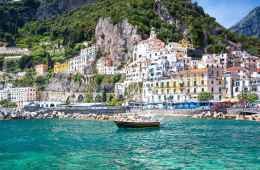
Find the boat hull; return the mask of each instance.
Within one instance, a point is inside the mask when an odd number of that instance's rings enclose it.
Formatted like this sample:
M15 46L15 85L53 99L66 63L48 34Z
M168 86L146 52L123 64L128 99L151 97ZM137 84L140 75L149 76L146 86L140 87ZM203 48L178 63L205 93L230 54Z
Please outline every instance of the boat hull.
M160 122L128 122L118 121L114 121L116 125L120 128L159 128L160 126Z

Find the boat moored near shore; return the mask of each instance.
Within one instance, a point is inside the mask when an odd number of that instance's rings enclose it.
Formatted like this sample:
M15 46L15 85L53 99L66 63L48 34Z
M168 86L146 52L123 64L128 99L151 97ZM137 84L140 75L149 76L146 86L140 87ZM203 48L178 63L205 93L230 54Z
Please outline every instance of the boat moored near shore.
M134 113L135 114L130 114L123 116L119 116L115 118L114 123L120 128L159 128L160 126L160 121L158 121L151 118L153 117L147 116L140 116L140 114Z
M160 122L158 121L145 122L133 121L114 121L116 125L120 128L159 128L160 126Z

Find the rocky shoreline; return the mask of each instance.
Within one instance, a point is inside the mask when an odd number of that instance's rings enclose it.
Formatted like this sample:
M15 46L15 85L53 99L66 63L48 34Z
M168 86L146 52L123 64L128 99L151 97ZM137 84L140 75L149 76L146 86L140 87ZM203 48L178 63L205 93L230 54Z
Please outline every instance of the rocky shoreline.
M204 112L193 114L177 114L174 112L170 113L169 110L167 114L160 114L157 110L156 112L142 111L133 113L115 114L89 114L73 113L69 113L58 111L44 111L30 112L11 110L4 109L0 109L0 120L21 120L44 119L63 119L86 120L97 120L102 121L125 120L135 120L136 117L151 117L156 116L177 117L175 116L184 117L190 117L198 119L207 119L238 120L244 120L255 121L260 122L260 114L252 115L244 115L232 114L228 114L213 112L207 111L209 112Z
M113 115L93 114L87 114L73 113L69 113L54 111L47 111L49 112L44 111L32 112L12 111L2 111L1 109L0 114L0 120L22 120L41 119L67 119L86 120L113 120L114 118L114 116Z
M51 111L45 112L47 111L29 112L18 112L20 111L14 112L6 112L0 111L0 120L28 120L37 119L64 119L83 120L89 120L108 121L112 121L116 120L125 121L133 121L137 120L141 117L143 116L136 113L113 114L88 114L72 113L68 113L57 111Z
M247 115L231 114L225 114L221 112L217 113L219 112L213 112L207 111L209 112L201 112L203 113L193 115L192 118L203 119L215 119L232 120L242 120L255 121L260 122L260 114L251 115Z

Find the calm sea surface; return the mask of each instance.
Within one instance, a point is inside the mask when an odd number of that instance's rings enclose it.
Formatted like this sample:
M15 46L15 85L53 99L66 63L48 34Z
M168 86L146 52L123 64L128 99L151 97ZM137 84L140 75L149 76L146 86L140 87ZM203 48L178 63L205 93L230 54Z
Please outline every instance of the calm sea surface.
M122 170L131 169L152 169L156 170L179 169L195 170L199 169L216 170L221 169L240 170L260 170L260 123L255 122L241 121L205 120L196 120L188 118L171 118L163 121L162 126L159 130L119 130L112 122L78 121L44 120L22 121L0 121L0 170L75 170L88 169L92 170L101 169L118 169Z

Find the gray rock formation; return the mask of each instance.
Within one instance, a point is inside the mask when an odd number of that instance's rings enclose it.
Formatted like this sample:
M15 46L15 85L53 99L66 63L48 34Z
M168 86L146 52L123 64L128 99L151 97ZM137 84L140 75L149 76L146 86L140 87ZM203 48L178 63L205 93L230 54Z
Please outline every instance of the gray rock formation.
M97 24L95 32L96 42L97 48L101 53L102 56L106 56L110 55L113 59L114 65L119 65L123 62L127 62L129 54L132 52L133 48L134 45L141 40L141 36L138 34L137 29L136 27L129 24L127 20L123 20L123 21L119 23L114 25L111 19L109 18L100 18Z
M180 23L182 22L176 18L173 17L168 10L166 6L164 6L162 2L159 0L155 0L154 5L154 11L161 19L162 20L168 23L169 24L175 25L177 29L181 31L184 35L185 33L186 31L187 33L187 29L184 24ZM187 3L191 3L192 2L188 2L189 0L187 2Z
M155 0L154 6L154 10L157 15L164 21L165 21L170 24L176 24L177 21L175 20L174 19L170 14L168 11L168 9L164 6L163 5L160 0Z
M85 80L81 79L81 82L75 82L72 77L72 75L60 74L56 75L52 78L50 82L46 88L46 91L54 91L65 92L63 91L70 92L84 92L85 90L86 84Z
M237 24L235 26L231 27L231 31L235 32L248 36L253 36L260 37L260 6L253 10L244 18Z
M73 80L73 75L63 74L56 74L51 80L45 90L40 93L39 95L41 100L46 101L50 101L67 102L67 100L70 102L80 102L84 101L85 92L87 83L87 81L83 76L80 80L80 82Z

